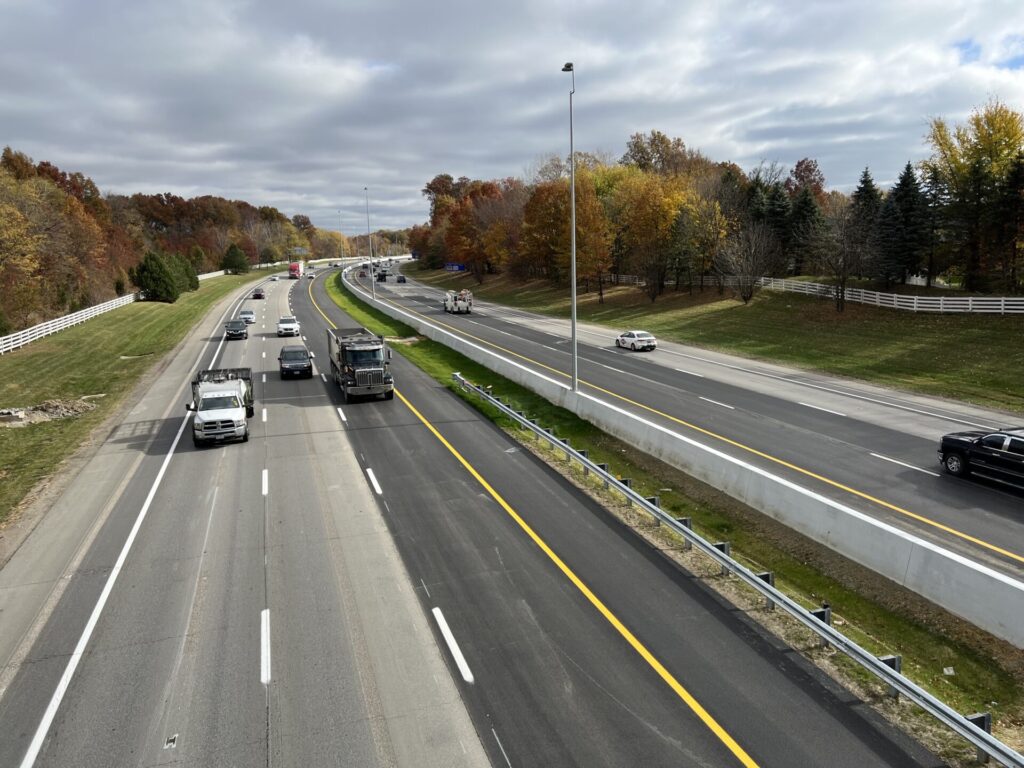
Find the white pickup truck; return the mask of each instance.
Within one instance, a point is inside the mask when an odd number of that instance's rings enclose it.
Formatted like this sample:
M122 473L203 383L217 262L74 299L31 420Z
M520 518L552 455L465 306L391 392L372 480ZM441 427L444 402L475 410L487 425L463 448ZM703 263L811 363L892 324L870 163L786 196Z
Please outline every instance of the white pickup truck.
M464 289L460 291L450 290L446 292L443 304L444 310L449 313L471 313L473 305L473 296L470 290Z
M187 410L196 412L193 422L193 444L199 446L208 443L237 439L246 442L249 438L248 419L254 415L254 404L251 368L233 368L229 369L212 369L200 371L192 382L193 401L186 405Z

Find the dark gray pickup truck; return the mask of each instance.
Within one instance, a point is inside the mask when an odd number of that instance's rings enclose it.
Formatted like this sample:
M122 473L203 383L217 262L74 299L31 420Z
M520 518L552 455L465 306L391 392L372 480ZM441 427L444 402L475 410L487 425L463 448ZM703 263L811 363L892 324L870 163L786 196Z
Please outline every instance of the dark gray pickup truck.
M967 431L948 434L941 438L938 454L942 466L952 475L963 476L973 473L1001 482L1024 488L1024 427L990 431Z

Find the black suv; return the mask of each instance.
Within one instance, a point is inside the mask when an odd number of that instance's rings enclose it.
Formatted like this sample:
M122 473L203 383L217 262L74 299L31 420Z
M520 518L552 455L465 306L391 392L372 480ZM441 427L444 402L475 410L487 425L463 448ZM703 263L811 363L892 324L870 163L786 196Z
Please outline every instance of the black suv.
M289 376L304 376L308 378L312 378L312 362L310 352L303 345L287 345L282 348L279 358L280 374L282 378Z
M948 434L941 438L938 454L941 462L947 472L958 477L972 473L1024 488L1024 426L990 432L974 430Z
M247 323L243 320L237 319L233 319L226 322L224 327L227 339L248 339L248 330Z

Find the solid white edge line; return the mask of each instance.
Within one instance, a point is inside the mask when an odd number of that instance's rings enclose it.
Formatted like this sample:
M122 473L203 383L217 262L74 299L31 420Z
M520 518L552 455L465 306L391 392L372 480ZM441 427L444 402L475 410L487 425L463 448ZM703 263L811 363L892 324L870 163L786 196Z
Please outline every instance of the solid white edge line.
M476 681L439 607L433 607L432 612L446 642L460 672L464 680L468 683L472 684Z
M145 518L189 419L187 415L182 422L123 547L108 577L100 596L70 657L55 691L47 707L21 764L21 768L29 768L33 766L63 698L66 692L107 601Z
M736 409L733 406L701 396L699 396L699 399L732 410Z
M327 379L325 374L322 371L320 374L322 381L326 383Z
M675 370L682 373L697 377L703 378L706 377L702 374L683 369L676 368Z
M268 469L264 468L262 471L262 496L268 496L269 484Z
M336 409L339 416L343 422L347 422L347 419L341 407L337 407Z
M366 471L368 476L375 491L378 495L382 495L382 490L378 482L372 469L367 467Z
M929 470L919 467L878 454L874 453L870 453L871 456L889 462L911 469L931 475L935 477L941 477L940 473Z
M262 422L266 423L267 419L267 409L263 407L262 412Z
M261 612L261 682L265 685L269 683L271 679L271 658L270 635L270 622L269 609L263 609Z
M809 408L825 412L842 417L846 417L846 414L837 411L803 402L799 401L798 400L798 404Z

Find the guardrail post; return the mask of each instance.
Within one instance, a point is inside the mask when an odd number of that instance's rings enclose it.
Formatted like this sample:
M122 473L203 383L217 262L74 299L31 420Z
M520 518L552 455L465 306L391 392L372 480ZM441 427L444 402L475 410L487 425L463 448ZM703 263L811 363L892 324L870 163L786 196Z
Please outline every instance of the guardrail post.
M886 655L878 657L879 661L893 669L896 673L901 673L902 669L902 655ZM899 692L894 686L888 685L886 695L895 699L899 699Z
M660 508L660 499L658 495L649 497L645 497L645 500L656 508ZM660 518L654 516L654 526L659 527L661 523Z
M823 602L821 608L810 611L810 614L823 623L829 626L832 624L832 614L830 604L826 602ZM819 647L823 648L828 647L828 641L822 636L819 640Z
M965 719L985 732L991 734L991 712L985 712L983 713L975 713L965 716ZM979 764L986 764L990 761L987 753L978 747L976 750L976 759Z
M692 518L688 517L676 517L675 520L683 527L692 531ZM692 544L689 539L684 538L683 547L684 551L688 551L692 548Z
M631 478L620 478L620 482L629 489L632 489L632 482ZM632 506L632 500L628 494L624 496L627 506Z
M606 463L598 463L596 467L604 473L605 473L605 477L603 478L604 486L606 490L609 488L609 483L607 478L607 474L609 470L609 465Z
M580 449L577 451L583 459L589 459L589 453L587 449ZM583 474L585 477L589 475L589 468L585 462L582 465Z
M564 438L559 441L564 444L567 449L571 447L569 438ZM572 458L570 450L565 450L565 453L567 462L571 462L571 458Z
M731 555L731 542L728 541L714 542L712 546L719 550L729 558ZM729 570L726 565L722 565L720 575L725 576L727 575Z
M776 586L775 585L774 571L766 571L753 574L762 581L772 587ZM769 597L765 597L765 609L769 611L774 610L774 603Z

